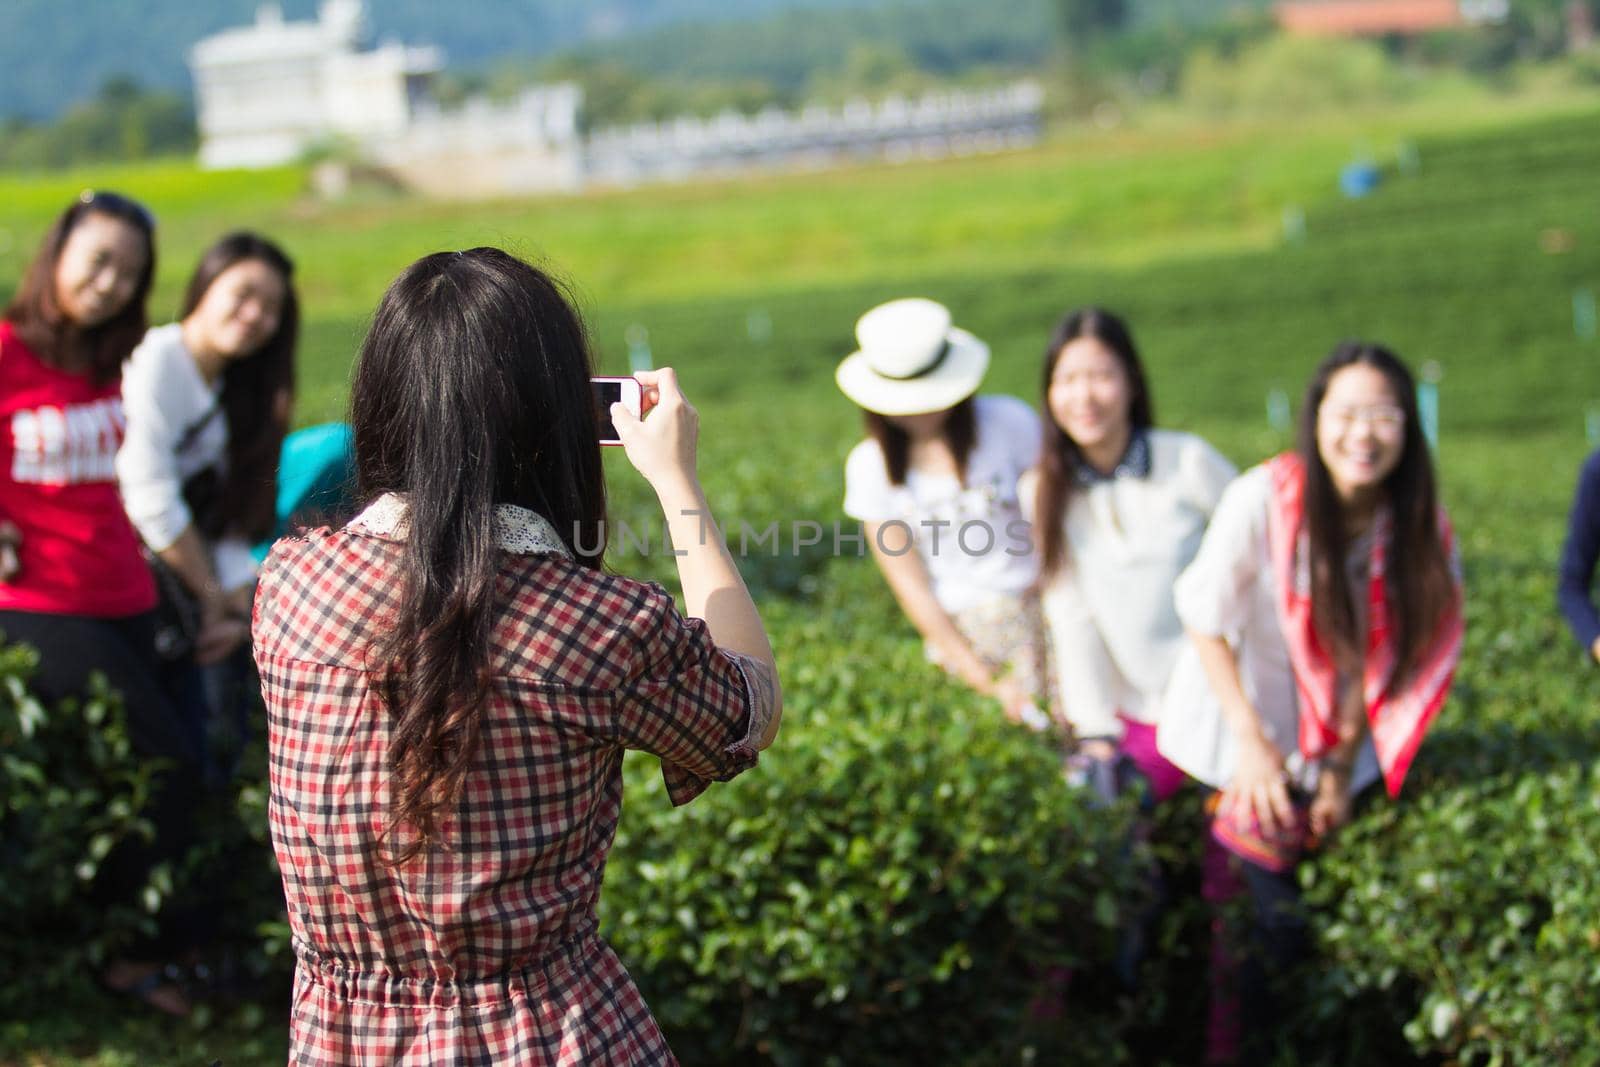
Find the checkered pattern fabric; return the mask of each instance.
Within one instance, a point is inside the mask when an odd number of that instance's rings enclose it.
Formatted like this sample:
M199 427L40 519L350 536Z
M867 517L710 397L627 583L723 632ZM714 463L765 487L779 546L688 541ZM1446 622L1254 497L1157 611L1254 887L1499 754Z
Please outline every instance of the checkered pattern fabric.
M756 764L755 742L771 719L774 682L762 663L716 649L701 620L684 620L661 587L594 572L559 555L502 555L492 698L484 711L482 742L458 806L441 824L444 845L395 870L379 845L387 812L389 719L373 692L364 654L375 628L398 607L401 544L348 527L279 541L262 571L255 608L255 651L269 717L271 834L282 874L298 962L291 1025L291 1064L672 1064L674 1058L626 970L596 932L596 903L620 811L622 752L631 747L659 755L674 804Z

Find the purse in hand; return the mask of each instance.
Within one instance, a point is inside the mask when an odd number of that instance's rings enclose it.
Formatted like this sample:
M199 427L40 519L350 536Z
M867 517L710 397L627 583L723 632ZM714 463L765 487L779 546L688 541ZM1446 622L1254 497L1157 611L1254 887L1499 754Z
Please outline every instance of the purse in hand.
M175 663L192 657L197 646L201 617L199 601L187 588L175 570L145 547L143 553L156 580L157 594L155 646L158 657L164 662Z
M142 550L156 581L158 596L155 643L157 655L164 662L173 663L192 658L197 647L201 623L201 604L176 571L146 546ZM207 467L187 479L183 486L183 494L195 526L205 536L215 536L220 505L221 476L216 467Z

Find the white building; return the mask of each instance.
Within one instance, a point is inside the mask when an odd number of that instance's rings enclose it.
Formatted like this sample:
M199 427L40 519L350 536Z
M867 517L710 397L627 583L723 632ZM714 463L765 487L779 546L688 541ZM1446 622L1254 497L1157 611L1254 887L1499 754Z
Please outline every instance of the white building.
M362 0L323 0L317 21L285 22L276 3L261 6L254 25L228 30L198 42L191 51L190 62L196 89L201 165L210 168L270 166L295 160L318 143L340 138L362 145L404 134L422 103L430 98L431 79L442 66L439 50L387 43L375 49L360 48L365 31Z
M431 101L418 108L407 128L396 135L370 143L369 157L392 174L402 185L431 197L476 199L519 193L580 190L586 182L579 118L582 102L582 90L569 82L528 88L505 104L476 96L459 108L444 110Z
M916 99L856 100L839 109L813 105L794 112L772 109L750 116L728 112L710 119L690 117L582 132L582 90L568 83L532 87L507 104L478 97L449 111L438 106L431 82L443 63L437 48L407 48L395 42L364 50L363 0L323 0L316 22L285 22L277 5L262 6L254 25L220 33L196 44L191 53L201 139L200 162L205 168L260 167L292 162L323 142L343 141L411 190L446 198L481 198L734 174L761 169L816 169L862 159L912 160L997 151L1036 143L1042 130L1043 92L1030 81L989 91L930 93Z

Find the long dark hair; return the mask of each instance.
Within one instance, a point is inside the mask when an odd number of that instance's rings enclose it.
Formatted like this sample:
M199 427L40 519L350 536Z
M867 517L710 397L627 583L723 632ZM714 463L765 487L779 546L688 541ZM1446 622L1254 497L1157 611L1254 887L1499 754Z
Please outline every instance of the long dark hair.
M123 363L142 338L147 327L146 304L155 271L154 221L148 210L129 198L110 192L86 193L64 210L47 230L14 297L6 309L3 318L12 322L22 342L44 361L57 367L80 363L87 366L91 380L99 386L118 379ZM143 269L126 304L108 320L86 329L71 321L61 307L56 292L56 270L64 247L76 226L90 214L100 214L127 223L142 235L146 251Z
M1129 420L1132 431L1145 430L1154 425L1153 407L1142 364L1130 329L1118 315L1099 307L1086 307L1069 312L1057 325L1044 352L1041 386L1041 405L1046 415L1035 501L1035 537L1040 550L1042 575L1054 575L1065 562L1066 544L1063 521L1080 464L1085 461L1077 443L1049 415L1049 393L1055 369L1064 348L1073 341L1086 337L1100 341L1116 358L1129 382L1130 398Z
M1348 340L1337 345L1316 369L1306 390L1298 432L1298 450L1306 471L1304 509L1308 538L1313 622L1343 669L1358 674L1363 655L1345 567L1348 546L1343 519L1344 509L1317 445L1318 416L1331 379L1339 370L1359 364L1382 373L1404 414L1404 443L1399 461L1381 485L1381 496L1393 519L1386 548L1386 605L1396 650L1395 669L1386 683L1391 690L1408 678L1417 667L1454 595L1454 584L1439 525L1437 491L1428 445L1420 427L1413 375L1393 352L1376 344Z
M253 232L234 232L218 240L203 255L189 281L179 317L186 318L194 312L218 277L229 268L244 261L260 261L278 274L285 289L276 330L259 348L243 357L228 360L224 367L219 401L228 426L228 469L213 515L195 517L209 527L203 531L213 539L231 531L257 541L271 536L276 521L277 467L288 424L288 409L294 386L299 317L292 262L278 246Z
M904 484L908 471L910 443L910 435L881 414L863 409L864 429L878 444L883 455L890 483L897 486ZM939 432L955 458L960 481L965 484L967 461L976 442L976 421L973 398L967 397L951 408Z
M455 804L480 740L481 714L491 683L491 639L496 610L497 551L493 519L496 504L516 504L548 518L582 566L599 568L604 550L605 489L595 408L588 381L592 363L582 322L559 286L544 273L495 248L429 255L405 270L385 293L360 353L352 387L351 414L359 491L364 501L389 491L406 493L409 505L398 612L372 641L378 694L390 717L391 806L385 838L409 826L415 833L391 854L397 865L438 844L441 815Z

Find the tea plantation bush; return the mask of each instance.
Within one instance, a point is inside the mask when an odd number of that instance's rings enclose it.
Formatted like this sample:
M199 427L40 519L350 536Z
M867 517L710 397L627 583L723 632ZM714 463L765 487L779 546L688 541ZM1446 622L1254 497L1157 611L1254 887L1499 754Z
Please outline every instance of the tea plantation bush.
M55 990L106 957L107 953L148 927L150 914L171 887L171 871L158 871L139 899L93 902L90 893L101 863L119 842L151 832L142 815L151 775L132 754L118 699L99 690L84 702L46 709L24 687L37 659L29 648L0 646L0 900L0 959L9 978L0 983L0 1014L46 1002Z
M668 807L653 764L634 763L625 818L603 907L607 935L636 975L681 1058L688 1063L750 1063L753 1053L775 1064L959 1063L1016 1053L1040 976L1052 965L1090 973L1109 961L1124 908L1139 901L1136 861L1126 845L1126 812L1093 809L1062 781L1059 758L1045 742L1004 722L997 711L936 674L870 588L877 574L835 567L815 603L769 612L783 659L786 711L782 743L762 756L762 768L676 812ZM1114 1018L1078 1008L1067 991L1074 1047L1087 1061L1107 1062L1117 1049Z
M1418 1051L1445 1053L1467 1062L1530 1064L1600 1064L1600 844L1600 768L1590 767L1508 776L1423 794L1407 805L1384 806L1352 826L1350 833L1312 872L1311 899L1327 910L1321 938L1331 966L1322 976L1326 1008L1369 992L1405 992L1390 1004L1415 1007L1404 1034Z
M1536 590L1548 595L1554 535L1532 536L1519 499L1527 485L1499 490L1500 507L1468 510L1477 517L1473 539L1482 546L1468 565L1469 635L1462 672L1446 715L1424 746L1401 803L1377 801L1307 873L1308 897L1319 911L1324 966L1309 997L1326 1028L1350 1027L1347 1005L1381 1008L1381 1022L1401 1028L1412 1050L1471 1064L1600 1064L1600 841L1600 737L1595 670L1581 659L1554 613L1537 611ZM1463 494L1472 506L1481 490Z
M132 753L119 696L106 690L97 676L88 699L48 708L26 691L37 655L25 646L0 644L0 898L8 903L0 913L0 1018L29 1015L64 993L79 993L104 964L156 930L155 915L178 902L185 915L206 916L206 939L217 943L210 963L226 966L227 993L254 996L285 977L289 965L278 876L267 849L263 753L255 746L238 786L214 793L198 814L200 843L179 861L155 866L144 885L123 899L109 893L99 880L102 866L118 845L150 838L155 829L144 815L152 784L152 766Z

